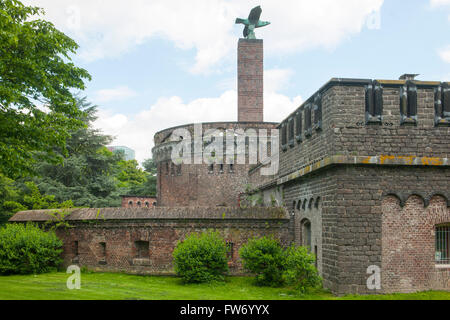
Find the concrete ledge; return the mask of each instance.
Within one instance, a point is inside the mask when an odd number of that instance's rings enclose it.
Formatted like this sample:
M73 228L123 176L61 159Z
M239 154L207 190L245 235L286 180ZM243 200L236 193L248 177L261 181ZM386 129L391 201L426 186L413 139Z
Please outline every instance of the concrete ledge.
M356 156L334 155L336 156L327 157L321 160L312 163L295 172L285 176L277 180L277 184L280 185L302 177L311 173L332 165L367 165L390 166L419 166L442 167L450 167L450 159L446 158L428 157L404 156L385 155L375 156Z
M288 212L283 208L250 208L246 209L234 208L210 208L202 207L194 208L180 207L176 208L156 207L151 209L139 208L114 208L92 209L64 209L24 211L16 213L9 221L12 222L36 222L57 221L56 216L62 217L66 221L91 221L124 220L222 220L226 221L233 220L290 220Z

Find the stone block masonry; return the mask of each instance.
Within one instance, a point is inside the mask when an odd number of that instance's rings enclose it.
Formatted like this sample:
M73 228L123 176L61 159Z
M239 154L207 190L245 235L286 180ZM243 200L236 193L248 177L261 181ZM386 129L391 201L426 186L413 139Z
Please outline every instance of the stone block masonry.
M264 70L263 61L263 40L257 39L240 39L238 45L238 122L263 122L264 105L263 98L263 88L264 84L263 77Z

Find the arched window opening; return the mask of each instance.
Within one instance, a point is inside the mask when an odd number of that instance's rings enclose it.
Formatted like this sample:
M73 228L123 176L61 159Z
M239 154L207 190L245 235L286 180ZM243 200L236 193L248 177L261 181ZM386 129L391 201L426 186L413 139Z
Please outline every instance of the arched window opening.
M312 236L311 227L311 222L307 219L302 222L302 244L303 246L308 248L309 251L311 251Z
M319 209L321 199L322 198L318 197L315 202L315 208L318 209Z
M308 209L310 209L310 211L313 207L314 200L312 197L309 202Z
M139 200L137 203L138 208L139 206L140 208L142 204Z

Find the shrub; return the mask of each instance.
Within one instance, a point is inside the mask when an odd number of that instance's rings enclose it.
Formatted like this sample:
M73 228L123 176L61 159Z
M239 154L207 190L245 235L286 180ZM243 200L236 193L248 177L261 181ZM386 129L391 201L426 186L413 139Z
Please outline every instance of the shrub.
M60 258L62 243L56 236L54 232L44 232L38 227L31 224L24 225L20 224L9 224L0 229L0 274L32 274L45 273L54 270L62 262Z
M240 249L240 256L243 261L243 265L244 269L256 275L255 281L258 285L267 286L279 286L283 284L282 274L284 270L285 260L285 254L279 242L272 238L263 237L259 239L252 239Z
M287 284L294 287L301 292L304 293L310 288L315 288L321 285L321 279L315 266L315 255L309 254L307 248L303 247L297 247L293 245L286 250L286 268L283 274L283 278Z
M194 233L187 237L183 242L179 242L173 253L175 272L187 283L200 283L224 280L224 276L228 271L227 250L225 240L216 232L209 231L202 234Z

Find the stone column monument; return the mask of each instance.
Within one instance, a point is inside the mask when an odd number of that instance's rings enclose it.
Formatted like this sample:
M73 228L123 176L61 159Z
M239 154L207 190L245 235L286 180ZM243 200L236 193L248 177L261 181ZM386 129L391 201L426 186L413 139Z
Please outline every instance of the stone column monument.
M255 37L254 29L266 26L270 24L270 22L259 21L262 11L260 5L251 11L248 19L237 19L236 24L245 24L244 39L239 39L238 48L238 122L263 122L264 107L263 94L264 80L263 76L264 70L263 55L263 40Z

